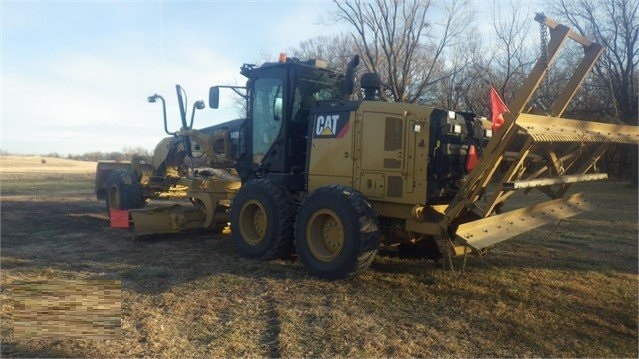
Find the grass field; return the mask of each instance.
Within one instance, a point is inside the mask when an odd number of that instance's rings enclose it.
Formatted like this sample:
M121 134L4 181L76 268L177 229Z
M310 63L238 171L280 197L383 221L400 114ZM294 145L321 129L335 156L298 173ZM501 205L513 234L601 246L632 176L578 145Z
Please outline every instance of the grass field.
M130 230L109 228L103 203L96 201L92 191L94 164L47 161L31 158L13 161L0 157L1 203L1 357L336 357L638 357L638 191L622 183L607 182L580 186L596 206L596 210L530 232L502 244L481 257L470 257L462 275L442 270L436 262L379 255L367 273L351 281L323 281L309 276L295 260L262 262L241 258L232 246L229 235L191 234L159 239L133 240ZM20 340L13 334L13 282L63 280L122 280L122 340Z

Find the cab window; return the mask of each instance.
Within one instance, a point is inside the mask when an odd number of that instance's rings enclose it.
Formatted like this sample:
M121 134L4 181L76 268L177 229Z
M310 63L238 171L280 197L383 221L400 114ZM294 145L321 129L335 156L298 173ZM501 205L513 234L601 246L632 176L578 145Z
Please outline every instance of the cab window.
M292 108L293 118L293 122L306 123L310 107L318 101L323 101L343 97L341 93L343 85L343 80L339 77L332 77L325 73L322 73L313 75L305 74L309 77L300 77L294 91L294 100Z
M280 131L282 126L283 110L283 85L280 79L262 78L255 81L254 88L252 110L253 139L252 143L253 153L253 163L259 163L278 137Z

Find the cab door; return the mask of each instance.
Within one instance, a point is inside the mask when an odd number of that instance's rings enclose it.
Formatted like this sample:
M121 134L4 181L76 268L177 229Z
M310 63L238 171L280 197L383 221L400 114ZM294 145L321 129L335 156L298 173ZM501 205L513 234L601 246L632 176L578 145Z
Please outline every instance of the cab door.
M251 148L251 155L253 164L261 165L266 155L272 148L278 138L282 128L284 120L283 116L284 112L283 101L284 84L280 78L266 78L259 78L254 81L250 110L250 115L252 131Z

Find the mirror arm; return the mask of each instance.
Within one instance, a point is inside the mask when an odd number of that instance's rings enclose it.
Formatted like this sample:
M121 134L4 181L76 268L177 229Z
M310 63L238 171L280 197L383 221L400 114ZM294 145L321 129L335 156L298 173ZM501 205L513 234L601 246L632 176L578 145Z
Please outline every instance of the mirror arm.
M161 96L158 95L158 98L162 101L163 117L163 123L165 132L170 135L175 135L176 133L177 132L173 132L173 133L168 130L167 116L166 109L166 104L165 99Z
M231 89L240 96L246 99L248 98L248 95L246 93L243 93L239 90L243 90L245 92L247 88L244 86L235 86L225 85L223 86L216 86L219 88L227 88Z
M248 99L248 95L245 93L241 93L239 90L241 89L245 91L246 93L246 87L230 87L233 91L243 98L246 99Z
M183 129L187 129L186 115L186 111L185 107L187 100L183 98L183 92L185 96L185 93L181 86L176 84L176 90L177 94L180 113L182 125Z
M178 133L176 132L170 132L168 129L167 119L166 108L166 104L165 100L161 95L155 94L153 95L148 97L147 101L152 103L157 101L155 100L160 99L162 103L163 116L163 120L164 130L167 134L171 135L175 135Z
M192 129L194 120L194 117L196 109L196 103L193 104L193 105L191 117L190 122L188 129Z
M209 93L209 107L216 109L219 107L219 88L228 88L233 90L234 92L248 102L248 92L246 87L240 86L236 86L224 85L222 86L214 86L210 88Z
M190 123L188 129L192 129L193 127L195 111L198 110L203 109L205 106L203 101L201 100L197 100L199 101L195 101L193 105L191 118Z

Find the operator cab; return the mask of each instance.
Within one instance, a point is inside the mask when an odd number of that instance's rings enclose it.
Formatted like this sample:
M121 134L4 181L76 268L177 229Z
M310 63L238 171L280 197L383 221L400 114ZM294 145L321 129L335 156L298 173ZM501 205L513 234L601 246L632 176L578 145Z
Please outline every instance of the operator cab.
M252 65L244 65L241 69L241 74L247 77L247 120L242 129L243 144L238 159L238 167L243 169L240 173L244 182L256 175L261 177L267 176L293 189L303 189L305 181L303 172L305 167L310 108L320 102L344 98L344 75L328 68L327 63L320 60L299 61L298 59L281 57L280 62L266 63L259 67Z
M290 174L303 172L306 153L310 107L320 101L342 98L344 75L328 69L325 62L314 60L302 62L293 58L289 59L283 58L281 62L265 64L259 67L244 66L241 73L248 78L248 120L246 132L248 159L254 172Z

